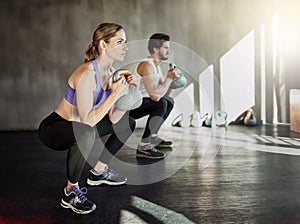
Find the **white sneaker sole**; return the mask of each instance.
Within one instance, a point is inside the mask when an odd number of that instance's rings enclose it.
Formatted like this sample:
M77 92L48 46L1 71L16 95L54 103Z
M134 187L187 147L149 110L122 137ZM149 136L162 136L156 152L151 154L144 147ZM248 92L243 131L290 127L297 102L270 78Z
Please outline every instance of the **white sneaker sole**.
M105 184L113 186L122 185L126 183L127 182L127 178L125 181L121 182L112 182L105 180L95 181L88 179L87 180L87 184L93 186L97 186L103 184Z
M61 200L61 206L64 208L69 209L69 208L73 211L78 214L87 214L95 210L96 209L96 205L94 203L94 206L89 210L81 210L74 207L70 204L66 202L62 199Z

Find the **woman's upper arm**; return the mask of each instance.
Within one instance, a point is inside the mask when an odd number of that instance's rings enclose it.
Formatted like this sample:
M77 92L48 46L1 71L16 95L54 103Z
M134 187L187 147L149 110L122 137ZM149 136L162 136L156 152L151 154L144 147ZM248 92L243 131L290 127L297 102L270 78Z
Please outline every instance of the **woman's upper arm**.
M90 112L93 108L93 90L95 89L95 85L94 76L91 71L85 71L85 73L84 71L78 80L77 79L76 88L76 99L77 107L81 122L83 123L87 123L89 114Z

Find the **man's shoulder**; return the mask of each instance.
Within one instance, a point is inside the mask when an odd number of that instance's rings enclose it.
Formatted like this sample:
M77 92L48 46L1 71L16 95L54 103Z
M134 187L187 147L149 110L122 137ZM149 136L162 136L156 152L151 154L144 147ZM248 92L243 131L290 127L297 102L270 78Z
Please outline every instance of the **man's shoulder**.
M138 65L138 67L143 67L147 68L148 67L152 67L152 63L149 61L144 60L146 61L141 61Z
M144 76L152 73L155 72L153 65L151 62L152 61L143 60L145 61L142 61L138 64L137 69L137 73L142 76Z

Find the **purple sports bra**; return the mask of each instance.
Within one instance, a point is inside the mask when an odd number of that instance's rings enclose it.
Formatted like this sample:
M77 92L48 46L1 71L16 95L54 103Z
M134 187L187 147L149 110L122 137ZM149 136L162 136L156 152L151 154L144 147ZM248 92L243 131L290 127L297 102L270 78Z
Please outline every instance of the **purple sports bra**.
M111 90L106 90L108 91L103 90L100 80L100 73L97 64L95 60L91 60L92 64L93 64L96 78L96 88L93 92L93 109L95 109L99 107L103 102L111 94ZM73 89L68 83L68 87L64 97L65 97L66 100L73 105L76 106L76 98L75 89Z

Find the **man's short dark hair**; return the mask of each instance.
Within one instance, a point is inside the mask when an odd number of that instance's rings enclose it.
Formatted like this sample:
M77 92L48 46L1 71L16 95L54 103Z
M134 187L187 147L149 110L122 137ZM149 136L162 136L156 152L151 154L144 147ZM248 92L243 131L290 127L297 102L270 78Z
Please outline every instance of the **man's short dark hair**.
M154 34L149 38L148 45L148 49L150 53L150 54L154 53L154 48L160 48L163 44L165 42L170 40L170 36L166 34L160 33L156 33Z

